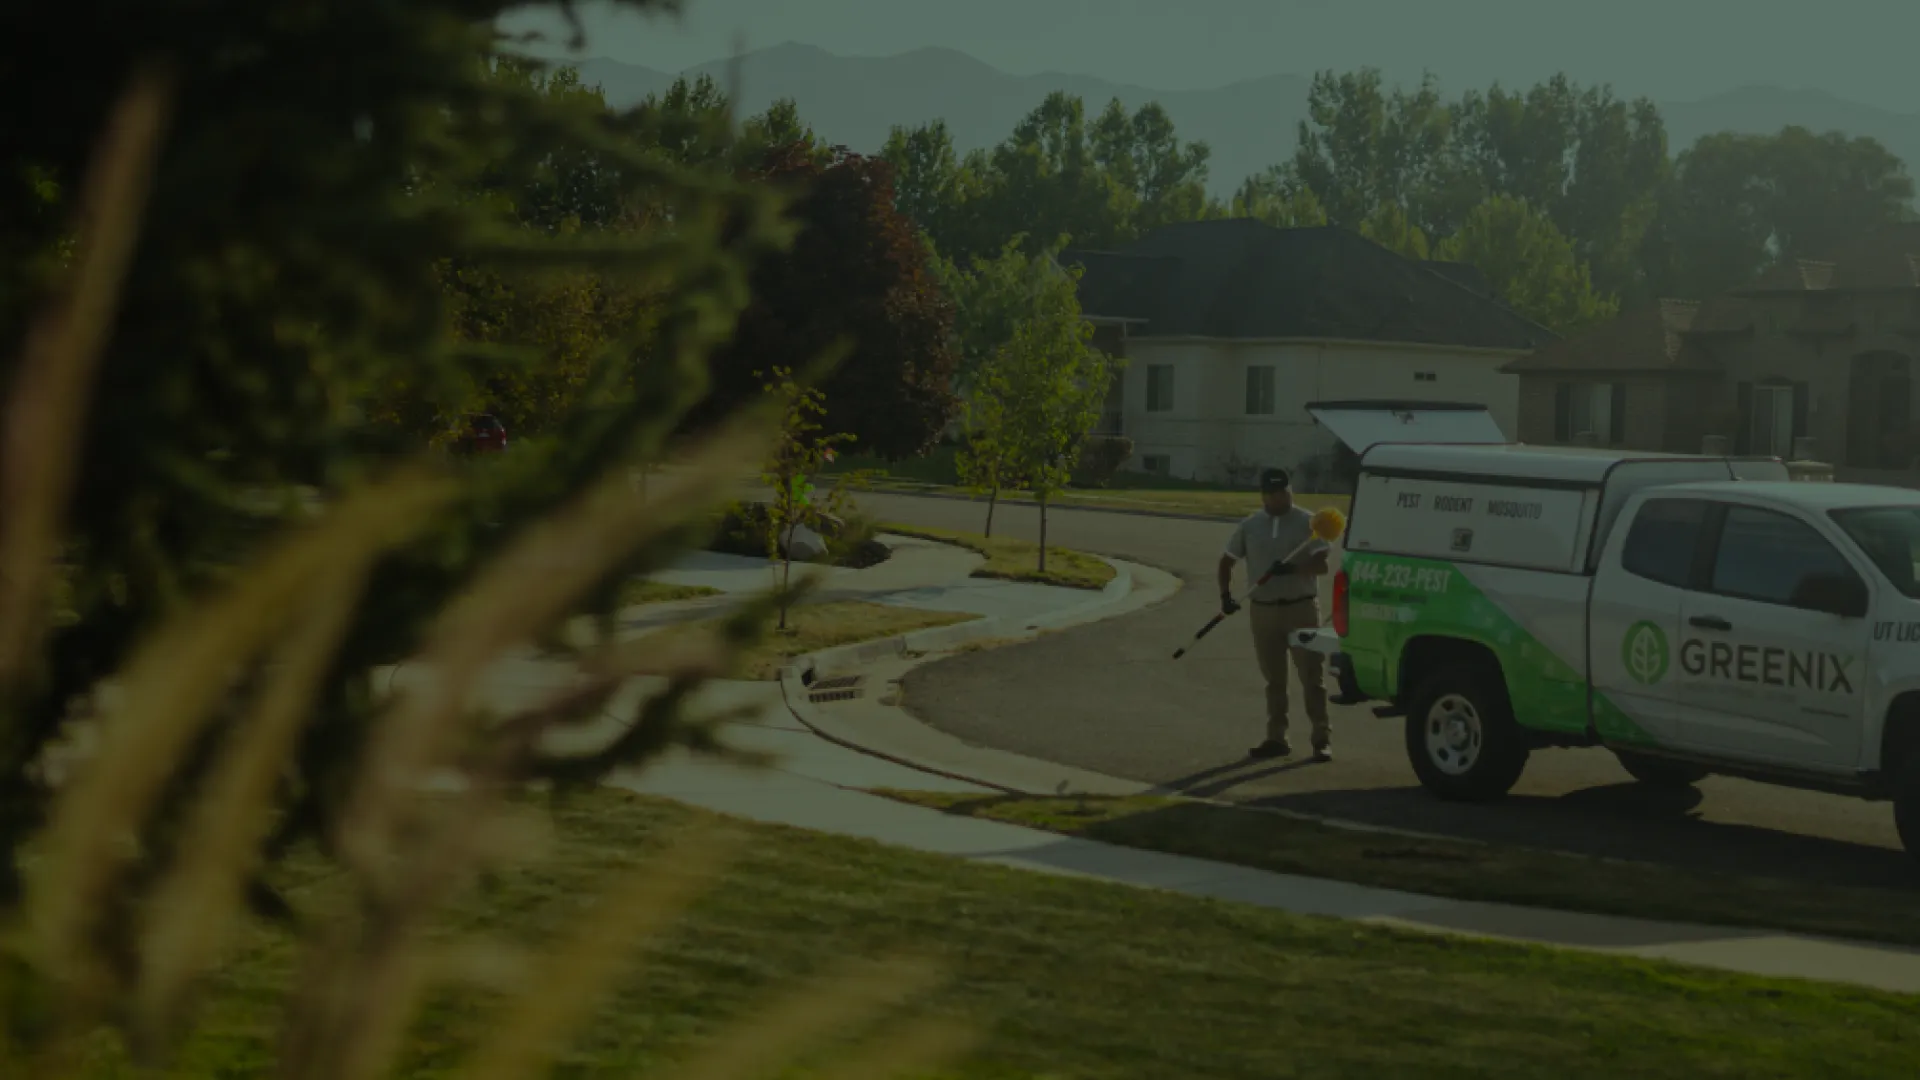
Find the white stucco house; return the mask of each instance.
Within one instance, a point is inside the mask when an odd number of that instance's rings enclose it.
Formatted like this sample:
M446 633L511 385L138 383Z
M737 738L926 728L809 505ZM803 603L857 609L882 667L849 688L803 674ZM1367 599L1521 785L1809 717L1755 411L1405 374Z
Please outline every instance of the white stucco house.
M1556 338L1494 298L1476 270L1459 264L1415 262L1339 227L1280 229L1248 218L1185 223L1158 229L1117 253L1068 249L1059 262L1081 267L1080 302L1102 348L1126 357L1129 365L1110 395L1102 430L1131 437L1135 446L1129 469L1186 479L1249 484L1262 466L1279 465L1296 471L1300 488L1330 490L1340 445L1304 412L1306 402L1336 400L1430 401L1483 404L1509 437L1518 430L1519 379L1501 368Z

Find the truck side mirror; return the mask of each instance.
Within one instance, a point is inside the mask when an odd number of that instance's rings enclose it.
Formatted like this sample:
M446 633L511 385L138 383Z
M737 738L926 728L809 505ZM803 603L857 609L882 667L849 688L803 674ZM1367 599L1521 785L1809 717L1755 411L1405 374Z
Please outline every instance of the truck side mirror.
M1849 618L1863 618L1869 611L1870 598L1866 583L1855 575L1816 573L1803 576L1794 592L1792 602L1795 606Z

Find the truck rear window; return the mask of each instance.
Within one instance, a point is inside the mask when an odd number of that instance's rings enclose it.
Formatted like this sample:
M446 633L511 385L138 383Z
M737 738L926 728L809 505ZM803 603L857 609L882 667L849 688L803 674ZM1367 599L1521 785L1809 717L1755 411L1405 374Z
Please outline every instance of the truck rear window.
M1915 566L1920 560L1920 506L1894 506L1848 509L1829 512L1833 519L1902 593L1910 597L1920 598L1920 574Z

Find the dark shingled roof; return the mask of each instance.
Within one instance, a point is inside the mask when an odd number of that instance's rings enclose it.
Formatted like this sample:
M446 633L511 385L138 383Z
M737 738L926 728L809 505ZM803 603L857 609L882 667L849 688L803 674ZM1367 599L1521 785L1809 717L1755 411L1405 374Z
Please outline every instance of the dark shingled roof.
M1437 260L1427 260L1419 264L1483 296L1493 296L1494 292L1491 283L1477 266L1465 263Z
M1352 232L1332 227L1280 229L1249 218L1182 223L1155 230L1120 252L1065 250L1059 261L1084 267L1080 290L1082 309L1090 317L1143 319L1140 336L1193 336L1217 338L1332 338L1527 350L1557 339L1553 333L1458 280L1466 274L1408 260Z
M1149 309L1155 297L1166 288L1167 281L1178 269L1178 260L1170 258L1143 258L1107 252L1075 251L1070 259L1064 252L1061 261L1068 264L1078 263L1084 268L1078 291L1082 310L1087 316L1119 318L1145 318L1137 313Z
M1545 371L1637 371L1705 369L1711 364L1698 350L1689 347L1688 335L1702 322L1702 305L1689 301L1667 299L1631 308L1588 333L1550 344L1501 368L1510 373Z

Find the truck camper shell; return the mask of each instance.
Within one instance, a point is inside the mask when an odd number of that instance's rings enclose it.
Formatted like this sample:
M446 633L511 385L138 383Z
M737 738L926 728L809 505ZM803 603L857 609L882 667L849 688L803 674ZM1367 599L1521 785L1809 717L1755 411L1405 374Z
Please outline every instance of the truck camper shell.
M1481 562L1566 573L1591 573L1619 511L1631 494L1650 486L1703 481L1788 481L1787 465L1778 458L1688 455L1599 448L1535 446L1509 441L1483 404L1359 399L1308 403L1307 413L1359 456L1359 475L1345 542L1349 550Z

